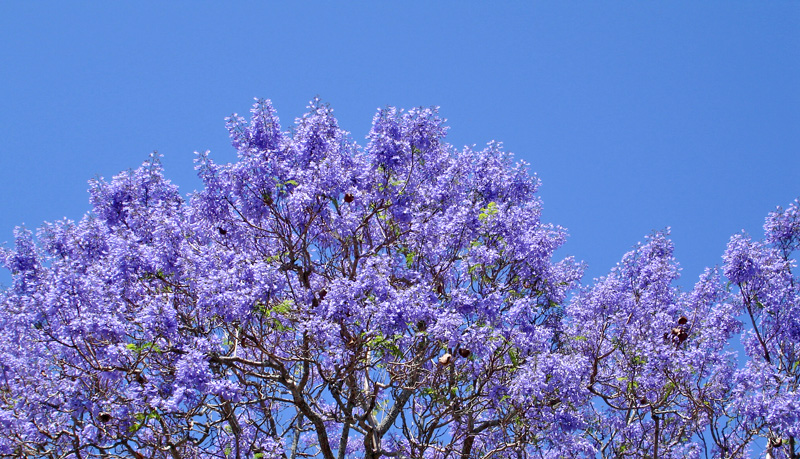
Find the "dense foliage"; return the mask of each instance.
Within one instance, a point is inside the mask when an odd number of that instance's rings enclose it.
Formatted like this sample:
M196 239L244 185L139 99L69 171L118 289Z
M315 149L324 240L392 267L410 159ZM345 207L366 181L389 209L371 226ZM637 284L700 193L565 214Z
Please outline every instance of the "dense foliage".
M14 281L0 299L0 455L63 458L115 457L334 458L649 457L653 458L746 457L754 450L772 458L798 458L800 427L800 296L792 255L800 246L800 202L768 215L763 241L742 234L732 237L721 269L708 269L690 292L675 287L679 271L667 233L653 233L592 286L579 285L583 267L572 259L553 261L554 252L565 240L565 229L541 222L536 178L494 143L482 150L456 149L443 141L446 129L435 110L381 110L375 115L366 146L358 146L337 124L329 107L315 100L291 131L283 131L269 101L258 101L249 121L235 115L227 122L239 161L224 166L199 153L196 167L205 187L185 200L163 175L157 154L137 169L90 185L92 211L81 220L45 224L36 235L18 228L14 247L0 254Z

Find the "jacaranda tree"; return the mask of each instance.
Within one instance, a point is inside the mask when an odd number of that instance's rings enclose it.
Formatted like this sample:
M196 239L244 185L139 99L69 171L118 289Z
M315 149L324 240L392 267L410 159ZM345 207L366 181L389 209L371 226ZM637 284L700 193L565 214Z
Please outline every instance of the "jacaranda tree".
M733 363L725 348L726 343L739 327L716 272L706 271L691 293L681 293L673 285L678 276L678 267L672 256L673 248L665 233L657 233L626 255L610 274L573 298L568 308L572 346L591 366L585 386L594 399L586 408L587 435L594 440L597 457L608 458L638 457L665 457L674 458L699 457L702 444L691 437L706 431L709 421L706 405L698 400L727 392L725 384Z
M90 184L91 211L79 222L64 220L42 226L36 235L18 228L14 247L0 254L14 281L0 299L0 455L20 457L79 458L99 457L342 458L712 457L745 458L758 444L770 458L796 458L799 453L800 302L792 255L800 245L798 203L769 215L764 242L735 235L720 270L709 269L689 293L676 288L678 269L667 233L655 233L592 286L579 286L583 266L571 259L555 261L553 254L565 241L565 229L541 222L537 179L498 146L457 150L444 141L446 128L434 109L378 111L365 146L359 146L339 127L329 107L315 100L290 131L283 131L269 101L257 101L249 120L233 115L227 123L239 161L224 166L199 153L196 167L205 187L185 199L163 175L157 154L138 169ZM747 355L735 356L740 335Z

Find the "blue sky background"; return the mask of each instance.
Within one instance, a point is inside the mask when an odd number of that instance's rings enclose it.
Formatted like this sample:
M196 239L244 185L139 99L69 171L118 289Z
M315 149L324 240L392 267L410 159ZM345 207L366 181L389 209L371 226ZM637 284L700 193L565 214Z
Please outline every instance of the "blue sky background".
M332 105L342 127L362 144L377 107L439 106L450 127L449 141L458 146L500 141L543 180L544 220L568 227L571 236L563 251L588 262L587 280L605 274L629 248L651 231L671 226L686 285L693 283L704 267L718 263L730 235L742 229L759 236L766 213L800 196L800 1L545 2L292 2L37 2L0 3L0 241L12 241L12 229L20 223L34 229L46 220L79 219L88 208L87 179L137 167L153 149L163 153L166 174L185 194L199 187L193 168L193 151L209 149L219 162L235 159L222 119L233 112L246 113L255 97L271 98L286 128L316 94Z

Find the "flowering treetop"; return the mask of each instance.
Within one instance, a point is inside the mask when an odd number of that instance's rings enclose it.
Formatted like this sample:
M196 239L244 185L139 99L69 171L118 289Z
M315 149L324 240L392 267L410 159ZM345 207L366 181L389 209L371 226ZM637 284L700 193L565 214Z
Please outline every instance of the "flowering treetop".
M766 438L771 456L796 457L798 428L798 289L791 257L800 244L798 203L769 215L764 243L735 235L726 253L723 273L710 269L689 293L675 288L678 270L667 233L657 233L624 257L608 276L576 291L583 267L572 259L552 260L566 236L565 229L542 222L537 179L494 142L482 150L456 149L444 141L446 127L435 109L381 110L375 115L366 145L358 145L340 128L329 107L315 100L290 131L283 131L270 101L257 101L248 120L234 114L227 123L239 159L234 164L216 164L207 152L197 156L197 171L205 187L185 200L164 177L157 154L139 168L90 185L92 209L82 220L47 223L36 235L19 228L14 248L1 253L15 280L0 302L2 385L0 404L0 455L51 457L320 457L324 458L623 457L742 457L757 438ZM739 369L729 343L743 331L748 362Z

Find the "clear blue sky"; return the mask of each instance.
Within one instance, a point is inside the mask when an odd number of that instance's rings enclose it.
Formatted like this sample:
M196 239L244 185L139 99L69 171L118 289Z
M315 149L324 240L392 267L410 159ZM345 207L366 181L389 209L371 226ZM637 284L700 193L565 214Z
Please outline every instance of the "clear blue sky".
M448 141L459 146L501 141L541 177L546 220L567 227L572 235L563 251L589 262L588 280L606 273L628 249L652 230L671 226L686 284L692 283L704 266L717 264L731 234L744 229L758 236L767 212L800 196L800 1L745 2L728 0L696 2L466 2L203 2L2 2L0 15L0 241L11 241L15 224L35 228L47 219L78 218L89 209L86 180L138 166L153 149L165 154L166 175L187 194L199 186L193 170L193 151L209 149L221 162L234 159L222 118L234 112L246 113L254 97L271 98L286 128L316 94L332 105L342 126L362 143L377 107L440 106L451 127Z

